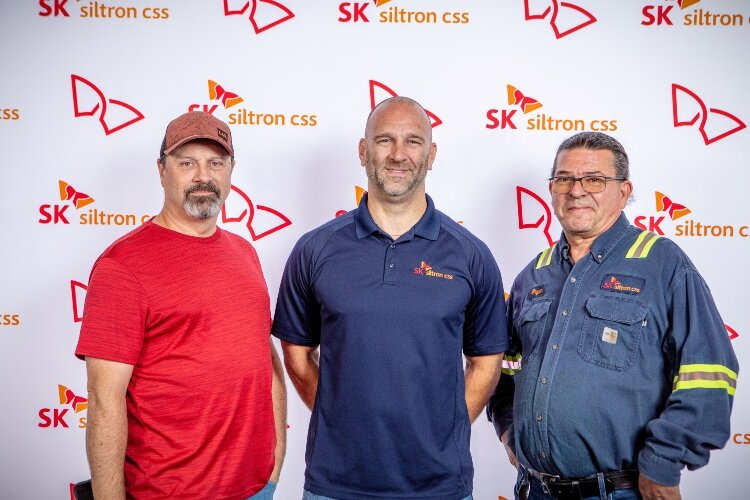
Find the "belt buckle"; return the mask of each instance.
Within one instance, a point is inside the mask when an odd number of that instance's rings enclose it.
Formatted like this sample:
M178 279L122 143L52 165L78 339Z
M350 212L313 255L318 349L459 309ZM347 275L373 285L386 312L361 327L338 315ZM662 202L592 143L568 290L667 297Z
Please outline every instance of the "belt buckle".
M548 495L554 496L549 487L548 483L554 483L562 478L558 475L549 474L540 472L540 481L542 485L544 492Z

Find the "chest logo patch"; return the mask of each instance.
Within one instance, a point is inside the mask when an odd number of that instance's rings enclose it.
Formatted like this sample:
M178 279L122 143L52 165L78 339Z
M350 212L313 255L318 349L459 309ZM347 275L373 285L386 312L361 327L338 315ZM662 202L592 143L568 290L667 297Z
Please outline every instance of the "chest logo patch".
M532 299L537 298L544 295L546 291L546 290L545 286L541 285L533 287L529 292L528 297L530 299Z
M422 261L419 267L415 267L412 274L444 279L451 280L455 277L451 274L447 274L436 271L428 264L424 261Z
M618 331L614 329L608 327L604 327L601 340L608 343L613 344L613 345L617 343L618 335Z
M645 284L645 279L630 276L620 275L606 275L603 280L600 287L601 289L606 291L621 292L632 294L641 294Z

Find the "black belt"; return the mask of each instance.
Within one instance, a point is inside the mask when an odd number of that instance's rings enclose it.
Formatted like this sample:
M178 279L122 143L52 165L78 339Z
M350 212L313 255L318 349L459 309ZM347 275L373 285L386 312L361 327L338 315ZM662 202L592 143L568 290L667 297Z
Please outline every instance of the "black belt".
M569 479L554 475L539 472L529 468L525 468L528 473L541 482L546 492L560 500L575 500L600 495L599 482L596 475L578 479ZM639 470L622 470L604 473L604 482L607 493L620 489L629 489L638 488Z

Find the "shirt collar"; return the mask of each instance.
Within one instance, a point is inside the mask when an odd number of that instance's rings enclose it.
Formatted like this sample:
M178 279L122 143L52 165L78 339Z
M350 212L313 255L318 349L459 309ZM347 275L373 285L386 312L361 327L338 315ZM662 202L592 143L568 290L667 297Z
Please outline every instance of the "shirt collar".
M438 239L440 228L440 217L438 211L435 209L433 201L429 195L425 195L427 203L427 209L421 218L408 233L413 233L413 236L417 236L434 241ZM381 232L371 215L367 206L367 193L365 193L361 200L355 215L355 224L357 237L361 239L375 233Z
M611 227L595 239L590 248L590 253L597 262L601 262L608 254L627 231L630 226L630 224L623 211ZM558 240L556 251L560 259L569 259L569 245L563 232L559 241Z

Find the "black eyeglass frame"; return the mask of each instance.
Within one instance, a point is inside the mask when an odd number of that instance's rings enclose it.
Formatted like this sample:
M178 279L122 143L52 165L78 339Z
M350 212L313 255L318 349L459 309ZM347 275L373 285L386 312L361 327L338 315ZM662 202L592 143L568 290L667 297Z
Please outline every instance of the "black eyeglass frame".
M617 177L611 177L595 175L589 175L580 177L566 176L554 176L547 179L554 187L556 179L565 178L573 179L568 190L564 192L552 191L558 194L567 194L572 190L576 182L580 182L583 190L588 193L593 193L594 194L605 191L608 181L623 181L628 180L627 178ZM604 181L604 188L600 191L588 191L584 185L583 180L588 178L596 178Z

